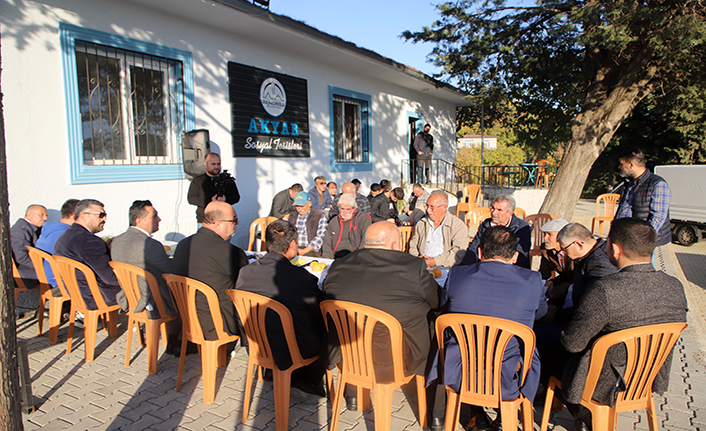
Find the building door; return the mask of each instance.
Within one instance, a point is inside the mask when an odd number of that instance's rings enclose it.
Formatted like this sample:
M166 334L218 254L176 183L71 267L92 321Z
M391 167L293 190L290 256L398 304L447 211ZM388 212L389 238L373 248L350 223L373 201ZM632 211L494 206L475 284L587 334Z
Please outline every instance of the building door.
M417 134L422 131L423 123L420 117L416 116L408 115L408 125L409 159L409 174L410 184L417 182L416 175L416 159L417 153L413 146L414 140Z

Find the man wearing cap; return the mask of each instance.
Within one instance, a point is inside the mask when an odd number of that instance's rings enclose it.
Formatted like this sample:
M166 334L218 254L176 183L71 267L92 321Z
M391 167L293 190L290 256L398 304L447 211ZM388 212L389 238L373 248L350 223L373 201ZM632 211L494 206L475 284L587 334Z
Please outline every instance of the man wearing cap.
M324 238L327 227L327 220L323 211L312 208L312 202L309 194L303 191L296 194L293 203L295 210L290 213L287 220L297 228L297 242L299 255L320 256Z
M540 248L541 254L541 261L539 271L546 282L547 289L546 294L549 299L549 307L545 320L552 320L554 314L557 308L561 309L564 303L564 299L569 286L573 280L574 264L573 260L562 250L557 238L558 232L569 223L562 219L553 219L544 224L540 229L543 234L543 243ZM556 272L557 276L551 277Z

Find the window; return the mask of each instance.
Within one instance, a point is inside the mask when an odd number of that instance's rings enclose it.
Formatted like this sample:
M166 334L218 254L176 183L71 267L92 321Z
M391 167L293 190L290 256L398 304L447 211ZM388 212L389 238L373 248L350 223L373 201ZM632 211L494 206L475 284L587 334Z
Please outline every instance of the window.
M372 165L370 151L370 125L369 116L370 96L338 88L330 87L331 107L331 151L332 155L331 166L332 172L358 171L367 171L372 170Z
M61 27L68 114L72 180L73 184L184 178L180 162L179 144L183 131L193 129L193 95L190 53L123 37L86 29L62 23Z

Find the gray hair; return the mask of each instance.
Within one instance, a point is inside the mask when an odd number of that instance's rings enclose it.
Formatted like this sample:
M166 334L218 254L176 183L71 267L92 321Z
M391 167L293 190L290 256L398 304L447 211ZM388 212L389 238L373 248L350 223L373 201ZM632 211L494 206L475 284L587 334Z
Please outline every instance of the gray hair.
M352 206L350 207L357 208L357 204L355 195L350 193L344 193L339 197L338 202L339 209L342 204Z
M441 196L444 202L444 204L448 206L448 197L446 193L444 191L440 190L436 190L432 192L431 191L429 199L434 196Z
M516 207L516 202L514 198L510 195L508 194L498 194L500 195L496 195L492 202L493 204L500 201L505 201L508 203L507 206L508 211L513 212L515 212L514 211Z
M567 244L573 241L586 241L593 238L591 231L584 226L579 223L569 223L563 228L558 232L557 238L558 241L563 244Z

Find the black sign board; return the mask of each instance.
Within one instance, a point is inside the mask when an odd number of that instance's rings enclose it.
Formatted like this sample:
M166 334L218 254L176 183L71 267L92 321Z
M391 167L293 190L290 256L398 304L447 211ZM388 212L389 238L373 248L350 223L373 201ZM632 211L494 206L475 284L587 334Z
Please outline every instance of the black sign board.
M310 157L310 143L309 136L307 80L233 62L228 62L229 93L232 116L233 157Z

